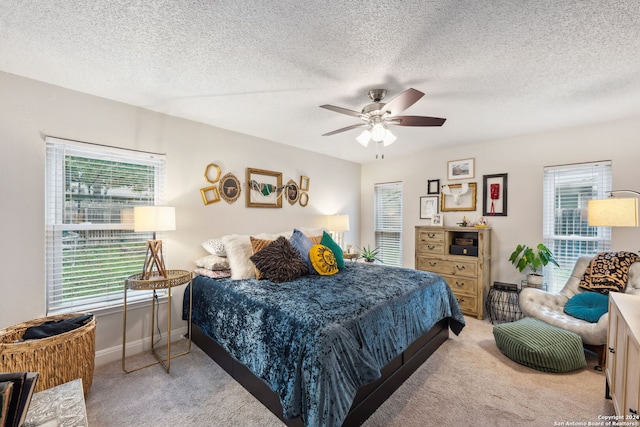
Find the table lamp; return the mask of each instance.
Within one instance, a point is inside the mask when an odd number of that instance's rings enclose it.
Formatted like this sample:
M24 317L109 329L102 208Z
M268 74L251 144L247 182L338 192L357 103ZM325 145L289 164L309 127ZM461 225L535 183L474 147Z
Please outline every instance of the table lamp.
M175 207L153 206L138 206L134 208L134 232L153 232L153 239L147 241L146 257L143 269L142 280L149 280L153 275L154 267L160 276L167 278L162 248L162 241L156 239L156 232L163 231L171 231L176 229L175 220Z
M588 226L618 226L636 227L639 225L638 212L638 198L619 198L613 197L613 194L619 192L628 192L636 194L640 193L630 190L617 190L611 192L611 197L606 199L588 200Z
M343 239L344 231L349 231L349 216L346 214L327 215L327 228L333 235L333 237L337 244L344 250Z

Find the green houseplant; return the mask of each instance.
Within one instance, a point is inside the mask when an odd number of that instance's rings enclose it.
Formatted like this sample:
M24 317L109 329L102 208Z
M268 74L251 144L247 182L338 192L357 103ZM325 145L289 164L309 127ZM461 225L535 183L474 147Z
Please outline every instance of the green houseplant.
M378 257L378 252L379 254L380 247L375 247L377 248L371 249L368 244L367 247L358 248L360 255L365 261L365 262L369 262L371 263L377 260L381 262L382 262Z
M520 273L528 267L531 272L527 276L527 283L531 286L539 287L544 282L544 277L538 272L540 268L545 266L550 263L559 267L559 265L550 249L547 248L544 244L540 243L534 248L519 243L510 256L509 261L517 268Z

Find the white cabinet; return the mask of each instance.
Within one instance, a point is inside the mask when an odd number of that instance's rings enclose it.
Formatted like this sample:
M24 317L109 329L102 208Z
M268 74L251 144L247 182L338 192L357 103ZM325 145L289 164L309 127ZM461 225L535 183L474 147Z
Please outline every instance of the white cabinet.
M609 304L609 324L607 345L609 354L607 358L606 371L607 389L613 402L616 414L620 415L639 416L640 406L640 296L631 295L622 293L610 293Z

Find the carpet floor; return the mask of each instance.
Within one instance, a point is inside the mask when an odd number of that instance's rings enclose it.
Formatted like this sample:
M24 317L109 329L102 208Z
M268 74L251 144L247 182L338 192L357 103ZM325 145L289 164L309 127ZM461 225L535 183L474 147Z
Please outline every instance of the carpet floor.
M588 367L573 372L558 374L540 372L515 363L497 350L489 321L466 317L467 325L459 336L452 335L365 423L364 427L485 426L547 426L588 424L600 421L599 416L614 415L613 404L605 398L605 374L594 369L596 358L594 354L587 352ZM119 361L95 368L92 387L86 400L89 425L93 427L128 426L252 426L261 427L284 426L277 418L194 344L190 354L172 360L170 375L159 366L153 366L128 374L123 372ZM149 362L150 355L145 353L127 359L127 369ZM185 340L174 346L186 344Z

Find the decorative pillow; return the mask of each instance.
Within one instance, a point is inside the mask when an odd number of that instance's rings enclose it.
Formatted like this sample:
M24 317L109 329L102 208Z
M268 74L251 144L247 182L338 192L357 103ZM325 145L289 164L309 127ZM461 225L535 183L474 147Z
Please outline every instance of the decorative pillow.
M211 270L204 268L198 268L193 271L198 275L205 276L215 279L224 278L232 277L231 276L231 270Z
M608 312L608 303L609 297L607 295L596 292L582 292L571 297L567 302L564 308L565 313L573 317L593 323L597 323L602 315Z
M308 273L308 268L296 250L285 236L281 236L258 252L250 257L251 260L261 272L263 277L276 283L280 283L289 281Z
M322 236L321 244L329 248L333 253L335 257L337 266L340 270L345 268L345 266L342 248L333 240L329 234L325 231Z
M309 256L309 251L314 243L298 229L294 229L292 236L289 240L291 244L296 250L300 255L303 260L307 266L310 274L317 274L311 263Z
M310 259L313 267L320 275L331 275L336 274L339 270L337 265L337 261L332 250L326 246L319 244L317 244L312 246L309 252Z
M222 256L226 256L225 248L222 240L217 238L213 238L206 241L202 243L202 247L208 252L213 255Z
M252 248L252 254L255 254L260 251L268 245L273 242L273 240L261 239L255 238L257 237L250 236L250 240ZM262 279L263 277L259 269L256 266L255 274L257 279Z
M310 241L314 244L321 244L322 236L323 238L322 233L321 235L311 236L309 237Z
M581 281L579 287L589 290L596 291L605 294L611 291L624 291L627 283L629 267L634 263L640 260L640 256L632 252L621 252L606 252L597 254L590 262L584 273Z
M204 268L210 270L229 270L229 263L227 258L215 255L209 255L204 257L203 257L196 260L195 263L197 267Z
M232 274L231 279L236 280L254 278L255 276L255 265L248 259L252 254L251 242L248 235L227 235L222 238Z

